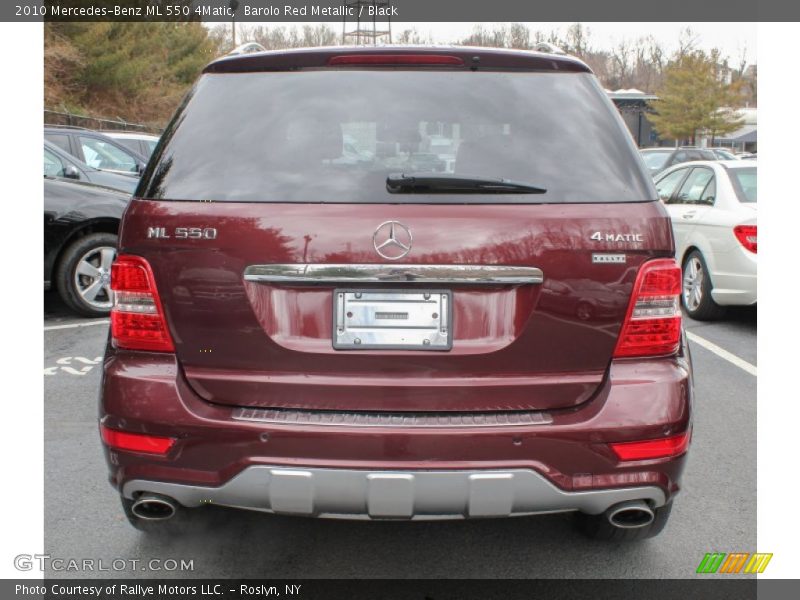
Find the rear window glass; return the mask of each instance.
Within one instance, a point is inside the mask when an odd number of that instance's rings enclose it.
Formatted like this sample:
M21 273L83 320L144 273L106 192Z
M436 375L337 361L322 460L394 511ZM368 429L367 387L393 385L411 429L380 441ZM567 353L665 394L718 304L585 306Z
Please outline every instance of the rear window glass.
M754 166L753 168L734 168L728 170L735 190L738 198L740 202L753 203L757 203L757 170Z
M50 142L57 146L66 152L71 153L68 135L64 134L45 133L45 139Z
M110 143L99 139L85 136L79 136L80 143L84 156L85 162L92 167L103 170L114 170L128 172L136 172L137 165L133 157Z
M127 148L136 152L140 152L141 150L140 143L138 139L126 138L116 138L118 142Z
M671 149L670 151L658 152L643 152L642 157L646 166L650 169L658 169L663 168L666 164L667 160L672 153Z
M349 70L322 70L299 72L204 74L164 133L162 145L144 176L143 196L157 199L266 202L458 202L614 202L656 199L650 178L641 167L628 131L593 76L583 73L542 73ZM390 194L385 187L388 174L449 174L510 179L546 189L545 194Z

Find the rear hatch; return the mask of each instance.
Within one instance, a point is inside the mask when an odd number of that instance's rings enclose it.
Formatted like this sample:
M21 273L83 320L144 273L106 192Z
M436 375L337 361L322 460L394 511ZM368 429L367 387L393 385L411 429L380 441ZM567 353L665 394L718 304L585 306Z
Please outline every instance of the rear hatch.
M294 62L320 67L288 71L268 62L287 57L230 60L210 66L169 126L124 220L121 251L145 257L152 266L179 362L190 386L208 402L238 406L345 411L432 412L511 411L567 408L584 402L597 391L608 369L639 265L649 258L673 253L670 225L621 120L592 75L574 61L522 54L537 61L535 70L467 69L472 54L448 53L445 64L403 64L394 53L392 66L359 64L356 57L332 67L330 55L292 54ZM512 59L486 52L482 64Z

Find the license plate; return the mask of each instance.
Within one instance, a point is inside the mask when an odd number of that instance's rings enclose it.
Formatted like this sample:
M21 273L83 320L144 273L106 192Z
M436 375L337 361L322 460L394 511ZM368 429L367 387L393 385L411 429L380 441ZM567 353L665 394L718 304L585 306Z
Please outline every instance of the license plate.
M334 293L333 332L333 348L341 350L393 349L400 350L449 350L452 346L452 292L447 290L366 290L336 289Z

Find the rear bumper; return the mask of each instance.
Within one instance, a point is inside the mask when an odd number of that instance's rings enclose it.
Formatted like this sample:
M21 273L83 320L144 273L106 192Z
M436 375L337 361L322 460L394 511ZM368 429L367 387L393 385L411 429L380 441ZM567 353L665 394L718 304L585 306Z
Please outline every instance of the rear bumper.
M153 481L133 480L124 484L122 494L131 499L142 493L155 493L171 497L184 506L191 507L213 504L269 512L321 517L368 519L407 519L422 520L456 518L505 517L574 510L597 515L620 501L645 500L655 507L662 506L666 500L664 492L656 486L648 486L573 492L562 491L533 470L374 471L345 469L297 469L260 465L249 467L219 487L195 486Z
M712 297L716 303L722 306L750 306L757 303L757 276L724 274L715 277L714 284L715 286L711 293Z
M658 507L677 493L686 455L661 459L620 462L606 444L664 437L686 432L691 426L692 387L689 354L672 358L612 362L608 376L593 398L574 409L535 413L523 419L513 413L501 413L494 419L388 420L322 418L311 413L302 419L276 420L256 411L243 418L241 409L207 403L189 388L173 355L117 352L110 350L105 360L100 402L100 422L108 428L178 438L168 454L162 457L104 448L111 483L127 498L146 492L165 494L188 506L212 503L290 514L374 518L430 518L500 516L574 510L597 513L622 500L643 499Z
M749 306L757 303L757 255L738 247L735 251L720 253L714 257L714 264L711 270L711 277L713 285L712 297L717 304L724 306Z

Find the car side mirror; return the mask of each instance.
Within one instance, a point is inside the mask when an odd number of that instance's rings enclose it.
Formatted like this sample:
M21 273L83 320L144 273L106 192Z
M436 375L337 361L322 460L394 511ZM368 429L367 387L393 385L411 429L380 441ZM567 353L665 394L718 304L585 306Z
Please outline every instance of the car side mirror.
M146 167L146 164L144 163L138 163L136 169L137 174L141 175L144 171Z
M63 177L71 179L80 180L80 173L78 169L73 165L69 165L64 168Z

